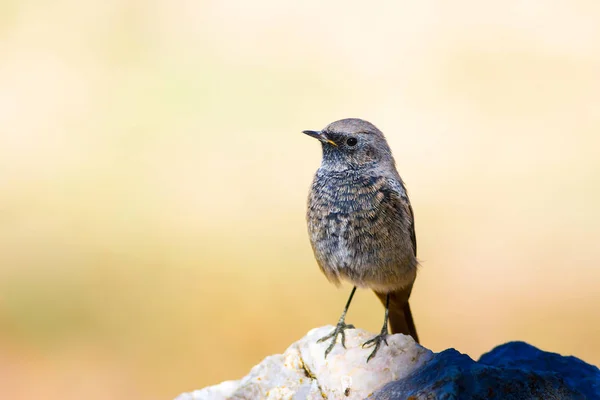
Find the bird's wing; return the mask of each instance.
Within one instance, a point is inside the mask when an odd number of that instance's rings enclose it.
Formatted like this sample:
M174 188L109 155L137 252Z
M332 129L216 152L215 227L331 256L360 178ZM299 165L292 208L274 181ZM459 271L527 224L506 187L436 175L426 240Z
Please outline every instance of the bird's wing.
M397 179L389 179L388 182L391 193L391 197L395 200L394 203L401 215L405 216L409 221L409 232L415 257L417 254L417 244L415 230L414 213L404 185L402 181Z

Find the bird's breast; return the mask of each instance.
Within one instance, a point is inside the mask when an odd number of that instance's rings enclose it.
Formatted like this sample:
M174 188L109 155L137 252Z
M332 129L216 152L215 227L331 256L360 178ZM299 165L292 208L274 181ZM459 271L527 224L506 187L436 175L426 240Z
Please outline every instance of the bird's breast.
M357 285L371 287L368 282L388 279L380 275L384 270L396 270L406 263L405 259L412 258L410 246L405 246L403 220L398 208L393 206L389 193L386 189L387 178L375 176L350 174L346 175L316 173L309 197L307 217L310 240L319 265L330 280L337 281L341 278L348 279Z

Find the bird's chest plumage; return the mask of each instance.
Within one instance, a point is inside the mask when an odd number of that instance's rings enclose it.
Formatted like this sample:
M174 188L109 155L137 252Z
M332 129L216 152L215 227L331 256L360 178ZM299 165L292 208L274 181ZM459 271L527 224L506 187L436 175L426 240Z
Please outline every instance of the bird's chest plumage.
M414 259L409 241L409 227L400 207L394 203L393 195L386 177L355 173L326 173L318 170L309 196L307 218L310 238L315 255L320 267L330 280L337 281L341 278L346 278L358 285L379 280L378 276L387 270L398 270L408 257Z

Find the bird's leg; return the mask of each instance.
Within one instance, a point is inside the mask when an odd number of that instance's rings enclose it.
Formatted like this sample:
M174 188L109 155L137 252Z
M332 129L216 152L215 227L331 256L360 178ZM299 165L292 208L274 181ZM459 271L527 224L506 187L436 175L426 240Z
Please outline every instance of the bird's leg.
M382 342L388 345L387 341L388 329L389 300L390 297L388 293L386 296L385 312L385 316L383 325L380 334L367 341L363 343L362 347L370 347L374 346L374 348L370 355L368 356L367 361L368 362L375 356Z
M320 343L332 338L331 342L327 349L325 350L325 354L324 358L326 358L335 345L338 335L341 335L341 344L345 349L345 329L356 329L353 325L345 323L345 317L356 289L356 285L352 290L345 307L335 328L330 334L318 340L317 342Z

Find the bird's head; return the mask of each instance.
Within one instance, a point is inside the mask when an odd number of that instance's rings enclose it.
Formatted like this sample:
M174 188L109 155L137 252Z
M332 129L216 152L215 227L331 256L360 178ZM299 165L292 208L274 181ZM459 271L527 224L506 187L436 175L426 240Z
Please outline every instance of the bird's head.
M390 149L382 132L371 123L360 119L350 118L333 122L320 131L302 131L306 134L319 140L322 144L323 153L322 168L337 170L356 169L383 166L389 163L393 166L394 162Z

